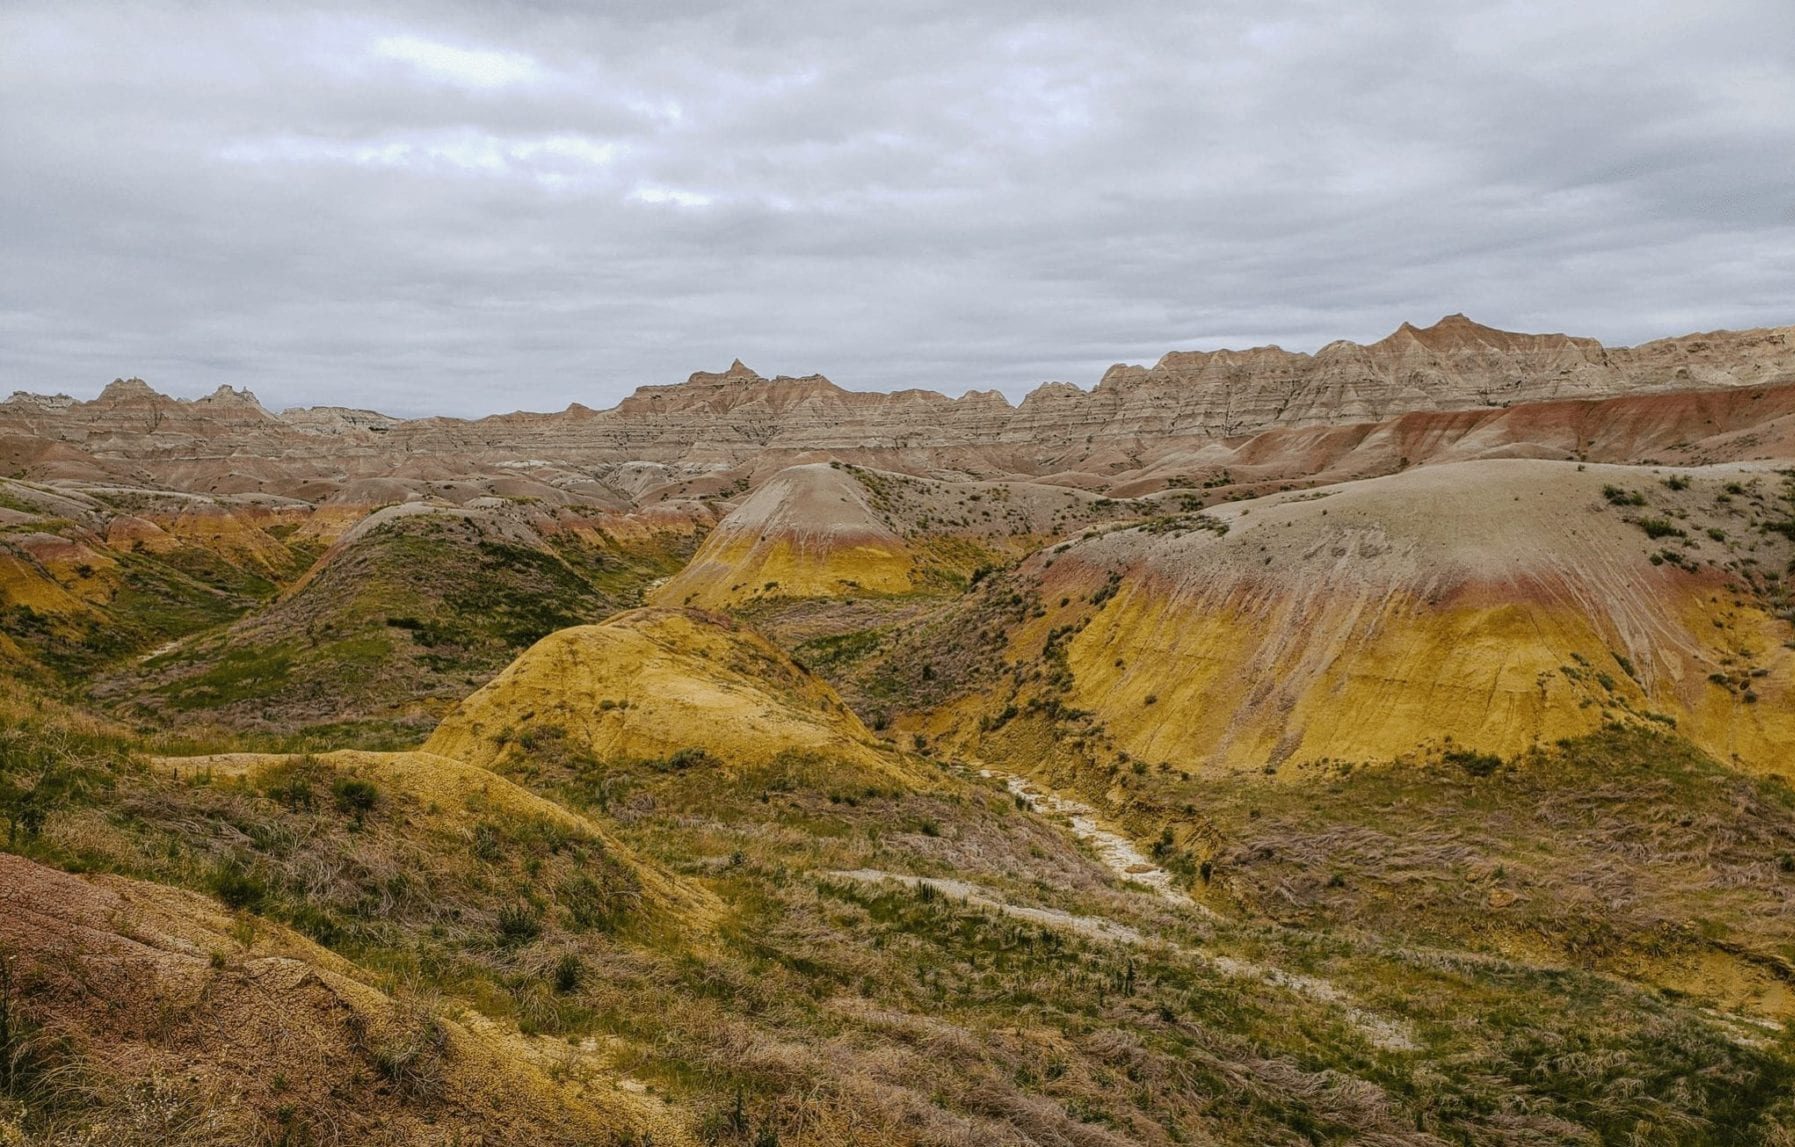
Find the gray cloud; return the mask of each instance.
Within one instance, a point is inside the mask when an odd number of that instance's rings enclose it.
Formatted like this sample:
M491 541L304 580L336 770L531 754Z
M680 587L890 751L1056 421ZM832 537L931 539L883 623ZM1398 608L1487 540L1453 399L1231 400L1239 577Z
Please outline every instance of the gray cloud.
M1696 329L1795 322L1795 9L1784 0L1326 3L901 3L382 3L262 6L12 0L0 21L0 387L90 394L115 375L137 374L176 394L247 384L272 405L337 402L418 414L609 404L640 383L670 381L738 355L765 372L823 371L850 388L998 387L1015 396L1047 377L1091 383L1109 362L1150 360L1169 349L1269 342L1304 349L1461 309L1494 325L1579 332L1621 343Z

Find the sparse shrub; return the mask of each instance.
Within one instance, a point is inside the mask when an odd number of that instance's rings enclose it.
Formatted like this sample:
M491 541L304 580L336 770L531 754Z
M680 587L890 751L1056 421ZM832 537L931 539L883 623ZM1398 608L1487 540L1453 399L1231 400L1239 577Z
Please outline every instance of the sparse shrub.
M482 822L475 825L473 832L473 844L472 851L476 858L486 862L493 862L501 858L502 852L499 832L493 825Z
M332 792L339 810L353 814L358 818L374 808L378 800L378 790L371 781L353 777L340 777L332 783Z
M570 952L562 955L557 961L554 969L553 980L556 991L563 994L569 993L578 987L584 971L583 962L577 953Z
M309 810L314 806L314 794L309 777L299 773L295 773L281 783L274 784L266 790L266 794L270 799L278 802L295 812Z
M240 861L234 858L224 862L215 868L209 881L212 892L227 905L232 908L254 910L260 907L267 894L267 887L263 881Z
M1174 836L1171 828L1166 826L1151 848L1151 854L1156 859L1163 860L1174 850Z
M104 780L99 760L84 751L75 739L53 730L22 726L0 729L0 814L7 818L7 846L15 846L21 834L27 839L36 838L54 809L71 802L98 787Z
M609 931L639 902L640 890L632 875L621 869L608 873L609 883L602 883L587 873L577 873L562 883L557 890L557 899L568 911L575 927L584 930ZM741 859L734 861L739 866Z
M541 912L533 905L523 902L503 906L497 914L496 923L501 942L512 944L526 943L538 937L542 930Z
M1462 749L1449 749L1442 755L1445 763L1458 766L1473 776L1481 778L1491 776L1504 765L1502 758L1494 754Z

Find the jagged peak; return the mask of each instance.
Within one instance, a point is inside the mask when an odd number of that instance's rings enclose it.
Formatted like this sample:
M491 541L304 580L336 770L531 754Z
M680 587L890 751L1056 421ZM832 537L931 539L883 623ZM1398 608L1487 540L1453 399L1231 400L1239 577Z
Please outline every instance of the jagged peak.
M1096 386L1096 390L1107 390L1120 383L1141 378L1149 374L1149 368L1139 364L1115 363L1105 370Z
M148 397L164 397L140 378L133 377L129 379L117 378L103 388L98 397L102 401L115 401L127 398Z
M16 389L1 405L28 405L51 409L61 409L73 405L75 401L71 395L59 392L53 395L45 395Z
M1085 393L1084 389L1074 383L1066 381L1049 381L1041 384L1025 397L1024 402L1054 396L1080 396Z
M1501 331L1477 322L1461 311L1443 316L1430 326L1422 327L1406 320L1400 323L1392 335L1407 333L1411 334L1469 332L1514 333Z
M1443 317L1429 327L1417 327L1406 320L1392 334L1372 345L1385 348L1406 343L1418 343L1431 349L1473 345L1484 345L1512 349L1543 344L1571 344L1598 349L1601 345L1593 339L1577 338L1556 333L1542 334L1511 331L1482 324L1459 311Z
M981 405L1000 405L1007 408L1011 406L1010 400L1001 390L993 389L969 389L953 401Z
M760 374L748 366L739 358L735 358L727 369L721 372L696 371L687 378L687 384L713 384L735 382L747 382L766 381Z
M252 406L258 409L263 409L256 395L247 388L237 388L226 384L218 387L210 394L197 401L212 404L225 403L237 405Z

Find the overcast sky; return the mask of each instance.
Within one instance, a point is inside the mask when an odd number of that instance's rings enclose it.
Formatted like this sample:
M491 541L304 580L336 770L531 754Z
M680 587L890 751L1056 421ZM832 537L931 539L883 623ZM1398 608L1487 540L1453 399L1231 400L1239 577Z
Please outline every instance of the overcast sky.
M668 383L739 356L764 374L823 372L850 389L999 387L1015 398L1046 378L1091 385L1109 362L1153 360L1169 349L1365 340L1457 310L1509 329L1563 330L1621 343L1702 329L1795 323L1795 4L1788 0L1038 2L778 0L741 4L551 0L237 4L0 0L0 388L92 394L113 377L137 375L176 395L247 385L271 406L336 402L414 415L609 405L641 383Z

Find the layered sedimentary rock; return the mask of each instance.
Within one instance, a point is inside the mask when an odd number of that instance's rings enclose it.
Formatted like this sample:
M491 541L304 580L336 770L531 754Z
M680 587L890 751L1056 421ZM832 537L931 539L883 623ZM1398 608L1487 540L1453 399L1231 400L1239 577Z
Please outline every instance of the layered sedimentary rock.
M1096 718L1116 747L1139 760L1246 770L1316 760L1378 761L1444 742L1506 756L1618 720L1670 725L1718 757L1761 769L1786 770L1795 737L1795 647L1770 595L1754 595L1739 570L1780 569L1795 551L1761 521L1787 514L1788 489L1778 471L1730 466L1687 472L1669 486L1633 469L1513 459L1438 466L1306 494L1277 495L1094 537L1032 558L1022 570L1044 607L1012 642L1013 657L1024 667L1036 656L1065 658L1064 693L1037 698ZM1030 700L999 695L997 708Z
M718 608L766 595L812 597L910 591L913 560L903 538L879 518L862 485L838 465L812 464L788 469L769 479L710 533L689 564L654 593L655 602Z
M1116 365L1089 392L1066 383L1047 383L1014 407L997 392L971 392L954 399L926 389L869 394L845 390L821 376L763 378L740 363L669 386L644 386L613 409L507 414L471 421L443 418L400 421L367 411L326 408L269 413L248 392L226 388L190 403L159 395L139 380L115 382L91 403L20 394L0 404L0 466L36 478L135 478L220 492L288 488L312 479L344 484L383 476L424 483L442 459L453 459L463 472L520 467L558 487L570 469L602 484L609 477L593 470L648 461L702 470L775 455L783 465L806 454L853 452L880 465L965 468L984 473L1049 473L1075 465L1107 474L1172 443L1227 440L1283 428L1382 422L1408 413L1495 410L1519 404L1667 391L1795 385L1795 328L1712 333L1611 350L1590 339L1498 331L1455 314L1426 329L1405 325L1370 346L1337 341L1310 355L1268 347L1245 351L1174 352L1150 367Z

